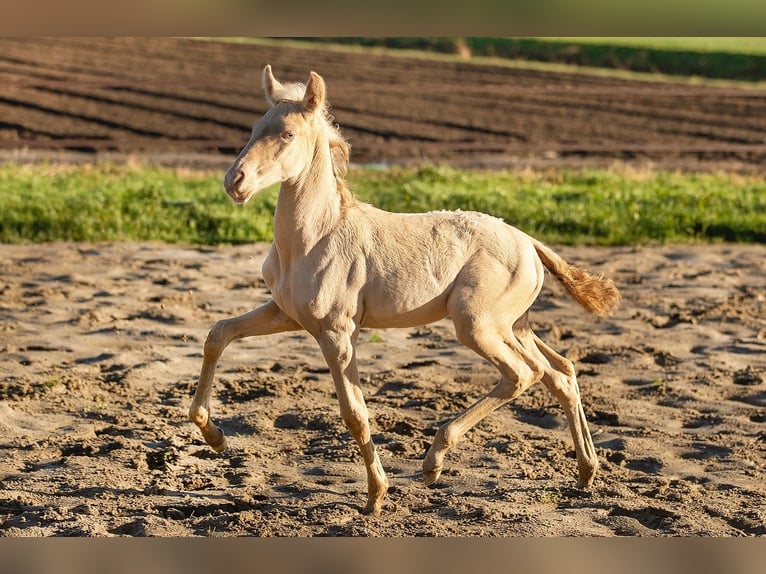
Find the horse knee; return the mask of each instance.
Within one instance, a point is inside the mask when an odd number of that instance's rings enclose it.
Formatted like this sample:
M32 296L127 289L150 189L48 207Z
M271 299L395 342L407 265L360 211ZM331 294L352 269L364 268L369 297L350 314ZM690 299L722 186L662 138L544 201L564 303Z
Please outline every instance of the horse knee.
M206 425L209 419L209 414L207 409L203 407L192 404L189 410L188 415L189 419L197 425L197 426L202 427Z
M204 352L205 356L220 356L227 343L224 331L225 331L225 320L221 320L216 322L210 330L204 344Z
M354 362L355 354L355 347L350 333L345 330L333 330L327 329L318 340L320 347L327 362L331 369L336 365L341 374Z

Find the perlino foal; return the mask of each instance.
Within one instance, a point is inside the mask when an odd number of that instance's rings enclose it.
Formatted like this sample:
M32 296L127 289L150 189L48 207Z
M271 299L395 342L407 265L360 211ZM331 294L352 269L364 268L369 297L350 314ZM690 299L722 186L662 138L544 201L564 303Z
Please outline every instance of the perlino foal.
M256 192L281 181L274 222L274 241L261 271L273 297L267 303L241 316L216 322L206 339L199 383L189 413L210 446L219 453L226 448L225 436L210 420L211 386L217 361L228 344L239 338L303 329L315 337L332 374L343 420L361 449L367 473L368 497L362 512L378 516L389 484L371 439L370 425L357 370L356 343L361 328L414 327L451 316L458 340L494 365L502 376L492 391L439 429L423 461L423 480L427 486L439 479L446 453L478 422L540 380L559 401L568 420L579 466L579 486L588 487L593 482L598 462L580 399L573 364L540 340L528 325L528 311L541 290L546 267L587 311L604 316L614 313L621 296L612 281L566 264L555 252L528 235L494 217L472 212L389 213L356 200L344 182L350 150L328 113L325 81L312 71L307 84L280 84L266 65L262 76L266 98L272 107L255 125L250 139L224 177L225 190L236 204L245 204Z

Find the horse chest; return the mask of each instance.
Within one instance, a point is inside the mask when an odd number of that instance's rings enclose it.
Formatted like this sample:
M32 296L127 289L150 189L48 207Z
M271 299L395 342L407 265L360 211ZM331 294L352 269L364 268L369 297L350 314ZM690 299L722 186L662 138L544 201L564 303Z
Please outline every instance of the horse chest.
M336 265L321 267L305 259L289 260L281 258L277 249L272 249L263 266L263 277L271 292L274 302L288 315L309 330L311 325L338 314L355 316L357 299L359 288L351 278L356 274L351 270Z

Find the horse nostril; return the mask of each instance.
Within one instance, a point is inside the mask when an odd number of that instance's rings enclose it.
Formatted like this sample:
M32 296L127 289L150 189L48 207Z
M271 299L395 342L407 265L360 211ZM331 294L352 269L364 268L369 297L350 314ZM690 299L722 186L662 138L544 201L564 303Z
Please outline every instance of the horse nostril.
M227 191L232 192L238 190L245 177L244 171L241 169L237 169L236 172L231 172L231 171L227 173L224 181L224 185Z

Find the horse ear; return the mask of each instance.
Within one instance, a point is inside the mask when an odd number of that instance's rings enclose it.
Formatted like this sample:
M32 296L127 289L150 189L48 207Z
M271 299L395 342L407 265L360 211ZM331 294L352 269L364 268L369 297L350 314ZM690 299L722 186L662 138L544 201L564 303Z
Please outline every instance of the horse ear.
M326 89L325 83L321 76L312 71L309 80L307 84L303 103L307 110L307 111L312 112L325 107Z
M281 83L277 81L273 75L272 70L270 65L266 65L263 71L262 80L265 97L266 100L269 105L273 106L277 103L274 97L274 93L280 91L282 87Z

